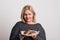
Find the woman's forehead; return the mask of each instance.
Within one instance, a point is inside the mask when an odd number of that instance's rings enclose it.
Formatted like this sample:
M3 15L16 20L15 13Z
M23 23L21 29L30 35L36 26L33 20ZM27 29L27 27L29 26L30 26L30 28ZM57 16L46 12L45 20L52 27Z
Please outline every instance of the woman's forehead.
M33 13L29 10L26 10L25 12L26 14L29 13Z

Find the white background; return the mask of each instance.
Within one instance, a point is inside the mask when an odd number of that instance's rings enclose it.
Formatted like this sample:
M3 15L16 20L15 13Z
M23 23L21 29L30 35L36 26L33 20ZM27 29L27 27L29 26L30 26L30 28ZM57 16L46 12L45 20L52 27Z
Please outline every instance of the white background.
M60 40L60 0L0 0L0 40L9 40L10 33L12 28L15 24L17 22L22 19L20 19L21 10L23 7L24 6L28 4L32 6L34 9L36 13L36 16L37 22L41 23L41 24L45 30L46 32L46 36L47 40Z

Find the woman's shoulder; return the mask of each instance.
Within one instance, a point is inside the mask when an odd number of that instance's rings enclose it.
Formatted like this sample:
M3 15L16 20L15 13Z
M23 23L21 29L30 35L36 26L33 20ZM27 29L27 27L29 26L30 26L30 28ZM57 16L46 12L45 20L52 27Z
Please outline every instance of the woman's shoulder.
M23 24L23 22L21 21L19 21L15 23L15 26L18 26Z
M21 21L17 21L19 22L16 22L16 24L20 24L24 22Z
M41 24L42 23L37 23L37 27L39 28L43 28Z
M24 24L23 23L22 21L19 21L15 23L14 27L18 27L17 26L19 27Z
M41 26L41 23L35 23L39 26Z

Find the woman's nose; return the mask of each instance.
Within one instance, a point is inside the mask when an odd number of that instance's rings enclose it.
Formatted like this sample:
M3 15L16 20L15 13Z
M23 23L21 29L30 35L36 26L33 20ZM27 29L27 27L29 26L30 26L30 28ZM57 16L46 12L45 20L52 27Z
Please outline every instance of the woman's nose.
M28 17L29 17L29 15L25 15Z

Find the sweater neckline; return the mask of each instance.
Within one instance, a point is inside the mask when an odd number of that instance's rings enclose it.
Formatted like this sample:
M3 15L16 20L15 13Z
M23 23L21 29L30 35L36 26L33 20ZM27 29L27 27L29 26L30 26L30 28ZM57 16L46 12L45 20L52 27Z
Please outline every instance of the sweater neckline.
M24 23L27 25L32 25L30 26L36 25L39 23L31 24Z

